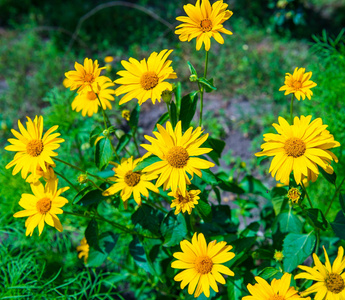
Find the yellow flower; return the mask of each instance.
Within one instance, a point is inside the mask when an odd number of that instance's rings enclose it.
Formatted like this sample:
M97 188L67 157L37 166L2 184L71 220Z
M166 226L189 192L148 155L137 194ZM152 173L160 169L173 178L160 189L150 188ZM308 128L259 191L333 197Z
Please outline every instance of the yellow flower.
M317 178L319 173L318 166L324 169L327 173L332 174L334 169L329 165L332 160L338 162L337 158L329 149L340 146L339 142L335 141L333 136L326 129L327 125L322 125L322 119L318 118L310 123L312 116L303 117L294 117L294 125L289 125L287 121L281 117L278 118L279 125L274 123L273 126L279 134L268 133L263 135L265 143L260 147L264 150L254 155L259 156L274 156L269 171L276 180L286 184L289 182L289 174L293 171L296 183L300 184L304 177L306 177L314 182Z
M175 214L176 215L182 211L184 214L187 210L189 215L190 214L191 214L193 208L198 204L198 200L201 198L197 196L202 192L199 190L191 190L186 192L185 196L182 195L179 189L175 192L171 192L167 194L173 197L176 199L172 200L171 208L176 207Z
M36 176L33 174L31 174L27 177L26 182L30 183L34 183L37 182L42 176L45 181L52 180L56 179L56 175L53 168L57 167L55 163L51 165L52 164L45 163L46 169L46 171L43 170L40 166L41 165L37 165L36 170Z
M294 287L290 286L291 278L291 274L285 273L281 279L273 279L270 286L267 281L258 276L254 279L258 282L254 286L250 284L246 285L251 295L243 297L242 300L285 300L302 299L307 300L301 297Z
M75 61L75 70L69 71L65 73L66 78L69 80L65 81L65 87L74 90L78 88L78 93L80 93L84 88L92 86L100 80L104 76L100 76L100 73L103 68L99 68L99 65L96 59L93 63L92 59L84 58L84 66Z
M78 183L83 184L87 182L88 180L87 174L80 174L77 178Z
M310 89L318 85L309 79L312 77L312 72L309 72L305 73L305 68L298 68L296 67L293 74L287 73L286 74L284 84L282 87L280 87L279 91L284 91L285 89L285 94L283 95L287 95L293 93L299 101L301 96L304 101L306 96L310 101L313 94L313 93Z
M133 161L133 157L127 159L122 159L121 164L117 164L116 163L117 167L113 169L115 173L115 177L110 177L109 179L117 182L103 192L103 196L107 196L115 194L121 190L120 196L125 203L130 197L133 194L134 199L138 205L141 205L141 195L148 197L149 195L148 189L157 193L159 193L159 191L150 181L156 178L157 176L150 174L145 174L145 172L132 172L137 165L141 159L140 158Z
M168 57L173 50L163 50L158 54L154 51L150 56L147 61L144 59L140 61L130 57L129 62L123 60L121 63L125 69L116 73L122 77L114 81L116 82L114 83L122 85L115 90L116 96L123 94L125 94L119 102L120 105L129 101L135 98L138 99L139 106L150 98L154 105L156 100L160 101L162 92L167 89L172 91L172 85L164 80L177 78L172 67L169 65L173 62L170 60L166 61Z
M27 129L25 129L19 119L18 122L20 133L13 129L11 129L12 134L18 139L7 139L12 145L5 147L6 150L17 152L14 157L14 158L10 163L6 165L6 169L7 169L15 165L12 174L15 175L21 170L22 179L25 179L30 171L36 178L38 165L42 168L43 172L47 172L46 163L54 166L54 161L50 158L59 155L53 151L60 147L59 143L63 143L65 139L57 138L61 134L57 133L51 133L58 128L58 124L52 127L42 136L43 132L43 118L41 115L38 119L37 115L33 121L27 116L28 121L26 124Z
M123 110L122 113L122 118L126 119L128 122L130 119L130 111L128 110Z
M301 194L301 192L296 188L290 188L287 195L288 198L292 203L297 204L300 198Z
M58 179L53 180L46 181L45 188L39 181L34 184L30 184L33 194L22 194L19 205L25 209L14 214L13 216L17 218L20 217L25 217L29 216L25 223L26 231L26 236L30 234L31 237L34 230L38 225L39 235L42 233L45 223L56 228L60 233L64 230L56 214L62 214L63 212L61 208L69 201L66 198L59 196L65 191L69 189L69 187L65 187L57 190L58 183Z
M345 273L343 273L345 267L344 252L343 246L338 248L338 255L334 261L332 267L328 255L324 247L323 246L326 260L325 266L321 263L317 255L314 252L313 256L315 267L309 267L300 265L299 268L307 272L303 272L293 277L296 279L304 279L316 281L313 285L303 292L300 293L303 297L312 293L316 293L315 298L321 300L325 299L334 300L345 299Z
M176 252L172 255L179 260L172 262L171 267L178 269L187 269L177 274L174 278L175 281L181 281L181 289L184 289L189 283L188 290L188 294L193 294L195 289L194 297L198 297L203 292L207 298L210 296L210 285L215 292L218 292L218 287L216 281L224 285L226 282L221 273L231 276L234 276L234 272L222 264L232 259L236 254L229 252L232 248L232 245L227 245L225 241L217 242L214 240L207 245L204 235L200 232L198 236L196 232L192 239L192 243L186 240L181 241L180 246L183 252Z
M178 35L181 42L190 41L194 38L196 38L196 49L200 50L204 42L205 46L205 50L209 51L211 44L211 37L213 37L218 43L223 44L224 40L220 33L231 35L233 33L223 27L223 23L233 15L233 11L227 10L228 5L221 0L216 2L211 6L209 0L203 0L200 5L200 0L197 0L195 7L191 4L184 5L184 10L188 16L177 17L176 20L184 22L176 27L177 30L174 33Z
M275 250L275 252L273 258L277 261L282 261L284 257L283 252Z
M86 263L88 258L89 252L89 246L85 237L81 240L79 247L78 245L77 248L76 248L79 253L78 252L78 257L80 260L83 256L84 258L84 263Z
M82 111L82 115L86 117L86 113L90 117L95 113L97 113L100 106L100 103L97 97L97 94L102 104L103 110L110 109L112 108L110 101L114 101L114 97L115 91L109 87L114 86L113 82L107 77L103 76L99 80L97 84L92 87L92 89L86 88L80 93L76 96L72 103L72 109L78 111L76 112Z
M164 190L171 188L174 193L175 193L179 187L181 195L186 196L186 185L191 184L189 176L186 174L189 173L193 177L194 173L200 177L202 177L201 169L207 169L214 166L214 163L193 156L197 156L208 153L213 150L210 148L198 148L208 139L208 134L199 137L203 131L199 126L194 131L191 126L182 136L181 120L177 123L175 131L169 121L166 124L166 130L161 125L157 124L158 132L153 132L157 139L149 136L145 135L146 139L151 142L151 145L144 144L140 145L150 153L147 154L153 154L159 157L161 161L154 163L143 170L145 172L151 172L156 175L160 175L156 183L157 188L163 184Z
M114 59L114 57L112 56L107 56L104 58L104 62L107 63L111 63Z

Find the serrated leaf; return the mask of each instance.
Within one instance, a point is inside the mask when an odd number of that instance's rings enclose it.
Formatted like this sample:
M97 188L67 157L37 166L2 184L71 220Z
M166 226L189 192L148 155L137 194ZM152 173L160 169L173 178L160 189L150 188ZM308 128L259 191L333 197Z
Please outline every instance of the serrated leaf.
M213 150L207 154L217 165L219 165L219 159L225 146L225 142L221 140L213 138L208 138L202 145L203 148L210 148Z
M337 176L336 177L336 173L334 171L332 174L328 174L327 172L322 169L324 168L319 168L320 171L326 180L332 184L335 185Z
M201 199L199 199L198 202L197 206L196 204L197 211L202 219L206 222L211 222L212 220L212 210L210 205L205 201Z
M303 234L289 233L285 238L283 244L283 250L284 258L283 263L285 272L291 273L299 265L303 263L306 259L312 252L315 246L316 240L316 236L314 231L307 234Z
M218 89L215 87L214 87L213 83L213 79L208 80L203 77L199 78L198 77L197 81L204 86L205 90L207 93L211 92Z
M141 171L145 168L153 164L154 163L161 161L161 159L159 157L151 155L140 162L138 164L133 170L133 172L137 172Z
M195 114L198 100L197 91L190 93L185 96L181 99L181 108L180 112L179 119L182 123L182 131L186 131L190 126L190 124Z
M97 142L95 152L95 163L99 170L101 171L105 169L108 165L112 158L113 154L110 140L108 138L104 138Z
M308 216L316 227L324 231L327 229L328 225L328 223L325 217L320 209L313 208L305 209Z
M297 215L294 214L292 208L290 207L289 211L278 214L272 227L273 232L276 232L279 223L279 226L280 232L285 233L298 233L302 232L303 224L300 220Z
M270 195L271 197L271 201L273 205L273 209L274 209L276 215L278 215L284 208L287 201L286 199L287 191L285 188L281 187L274 187L271 191Z
M127 134L122 135L120 139L117 144L116 148L116 152L119 153L123 150L126 145L128 144L132 137L132 135L125 133Z
M334 221L331 223L330 224L336 236L342 239L343 240L345 240L345 217L343 212L341 211L339 211Z
M144 203L132 214L131 219L134 225L139 224L143 227L142 228L146 229L155 234L159 234L159 226L161 219L158 212L150 206Z
M163 246L167 247L171 247L176 245L178 244L186 237L187 233L187 228L186 224L185 219L181 213L176 216L173 211L170 211L164 219L160 227L161 232L164 238L164 242Z
M138 124L140 112L140 107L138 103L131 113L129 123L128 123L131 128L134 129L138 127Z
M85 237L89 246L97 250L102 252L102 251L99 246L98 237L98 224L96 220L95 219L91 219L85 231Z

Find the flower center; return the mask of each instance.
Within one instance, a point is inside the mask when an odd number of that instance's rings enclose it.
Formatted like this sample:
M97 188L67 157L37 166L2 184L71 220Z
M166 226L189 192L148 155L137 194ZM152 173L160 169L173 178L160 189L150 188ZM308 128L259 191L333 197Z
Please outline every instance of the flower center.
M203 256L201 257L197 257L195 263L195 268L197 272L202 274L206 274L212 271L213 263L211 259L207 256Z
M284 300L286 299L282 296L278 295L274 295L270 297L269 300Z
M297 89L301 88L302 84L300 81L294 81L293 83L293 87Z
M51 200L48 198L41 198L36 204L37 211L42 214L44 214L51 210Z
M149 72L144 73L141 77L140 81L141 85L145 90L149 90L154 88L158 84L159 80L159 79L156 73L152 71L147 71Z
M180 146L173 146L168 152L166 156L166 158L169 164L175 168L182 168L187 165L187 162L189 158L189 155L185 148L184 148Z
M292 156L296 158L301 156L305 153L306 149L306 145L305 144L301 139L294 137L287 139L284 146L285 151L288 156Z
M125 174L124 179L124 180L127 185L132 187L137 185L140 181L140 176L141 176L139 172L135 172L129 171Z
M336 294L337 294L344 290L345 285L344 282L343 278L338 274L334 273L329 274L329 279L326 279L326 286L328 290Z
M200 24L200 26L203 32L207 32L212 30L212 24L211 20L210 20L206 18L207 19L202 20Z
M92 91L88 91L87 94L87 99L91 101L95 100L96 98L97 100L97 95Z
M190 196L189 198L188 193L187 191L186 197L184 197L181 195L178 196L179 205L180 204L185 204L189 202L190 202Z
M34 157L36 157L40 155L43 150L44 146L42 140L32 140L27 144L26 149L28 154Z
M93 75L91 74L86 74L84 77L84 81L87 82L92 83L93 81Z

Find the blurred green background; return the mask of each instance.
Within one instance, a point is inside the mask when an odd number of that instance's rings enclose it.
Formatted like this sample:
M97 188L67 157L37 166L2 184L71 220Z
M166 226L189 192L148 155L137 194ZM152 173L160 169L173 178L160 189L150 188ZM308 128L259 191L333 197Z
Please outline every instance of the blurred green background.
M88 143L89 133L96 122L101 121L101 117L84 118L69 107L75 94L63 87L64 72L72 69L75 61L82 62L85 57L99 60L103 67L105 56L113 56L112 69L107 75L114 79L121 68L120 60L132 57L139 59L146 57L152 52L164 49L175 49L170 58L185 91L194 86L189 81L188 60L202 72L204 52L195 50L195 41L182 44L172 30L178 23L174 18L185 14L182 7L190 1L172 1L146 0L119 2L115 6L103 1L28 1L0 0L0 143L3 148L11 136L10 129L17 128L17 119L43 114L46 129L56 124L66 141L59 150L59 157L92 171L93 154ZM318 84L311 101L295 101L295 114L312 114L314 118L321 117L330 131L342 145L345 141L345 41L343 29L345 25L345 1L329 0L235 0L227 2L234 15L224 25L235 34L225 37L225 45L220 45L213 41L210 56L209 73L214 79L217 92L205 96L206 117L204 127L214 137L222 138L228 143L221 167L239 182L245 174L251 174L263 181L269 189L276 184L268 173L269 161L258 162L252 153L259 151L263 133L273 132L272 122L277 122L278 115L288 118L290 98L277 91L283 85L285 72L292 73L295 67L303 67L313 72L312 80ZM4 167L14 155L1 149L0 192L0 276L4 284L0 284L0 299L26 298L31 299L65 299L66 295L71 299L157 299L157 294L152 291L156 283L148 281L146 272L130 266L134 263L123 261L129 267L124 271L120 266L114 267L108 264L96 269L87 268L78 260L75 249L83 235L86 220L73 219L73 223L63 216L64 233L59 233L47 227L41 236L25 237L24 220L16 220L11 215L20 209L18 202L22 193L29 192L29 187L19 175L13 177ZM317 208L324 209L334 192L321 175L319 180L308 188ZM133 108L133 102L120 108L117 103L109 114L111 121L126 130L120 111L125 108ZM344 146L334 150L340 161L334 168L340 179L345 175ZM160 117L151 112L157 108L147 102L141 108L148 118ZM63 170L74 184L78 174L71 170ZM114 210L110 212L125 223L127 216ZM126 248L116 248L118 255L126 257ZM71 190L65 194L68 199L74 196Z

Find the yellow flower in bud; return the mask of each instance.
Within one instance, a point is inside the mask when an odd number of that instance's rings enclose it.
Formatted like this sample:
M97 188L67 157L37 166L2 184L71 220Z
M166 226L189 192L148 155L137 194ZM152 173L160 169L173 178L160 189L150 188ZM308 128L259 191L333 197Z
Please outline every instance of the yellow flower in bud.
M128 122L130 119L130 111L128 110L123 110L122 113L122 118L126 119Z
M288 198L293 204L297 204L300 198L301 194L302 193L298 190L300 189L294 188L290 188L287 195Z
M88 174L80 174L77 179L77 181L81 184L86 183L88 178L87 175Z
M284 257L283 252L275 250L274 256L273 257L277 262L282 261Z

